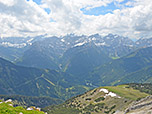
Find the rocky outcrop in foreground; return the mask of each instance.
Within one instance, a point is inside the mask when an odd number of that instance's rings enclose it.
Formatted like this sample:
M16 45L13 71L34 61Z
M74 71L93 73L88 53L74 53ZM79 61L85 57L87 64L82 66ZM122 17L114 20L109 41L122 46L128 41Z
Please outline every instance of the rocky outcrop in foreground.
M149 96L133 103L130 107L126 109L125 114L152 114L152 96Z

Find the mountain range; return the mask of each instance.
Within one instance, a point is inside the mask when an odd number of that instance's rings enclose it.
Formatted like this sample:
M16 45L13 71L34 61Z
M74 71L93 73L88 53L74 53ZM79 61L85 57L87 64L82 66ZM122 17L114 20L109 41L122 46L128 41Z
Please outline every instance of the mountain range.
M42 69L27 67L18 66L8 61L1 58L0 59L0 94L10 95L14 94L30 96L49 96L54 98L65 99L70 98L70 97L86 91L87 87L81 85L77 79L73 78L73 76L63 72L55 71L57 70ZM73 89L69 89L71 88L73 88Z
M48 104L47 99L56 104L63 102L65 100L70 99L61 105L57 106L53 106L43 109L50 113L49 109L56 112L67 111L64 107L66 106L68 109L68 113L74 112L78 113L82 112L87 113L96 113L100 112L109 113L115 113L115 111L120 110L121 107L111 103L110 105L106 106L108 102L118 102L118 100L107 100L103 103L99 102L105 100L104 96L101 99L98 95L98 91L100 86L104 86L104 88L119 95L119 96L124 98L121 100L124 104L122 108L126 108L135 98L136 95L130 98L134 99L125 100L128 98L123 93L128 93L128 83L152 83L152 38L144 39L140 39L135 42L128 38L122 36L110 34L103 36L96 34L88 36L84 35L78 36L74 34L69 34L69 35L57 37L58 36L47 37L46 35L34 37L20 38L1 38L0 41L0 94L3 98L7 97L14 95L25 95L23 96L19 96L22 100L17 99L17 104L24 104L25 101L27 105L33 104L26 99L43 99L44 103L39 103L46 106L50 105ZM144 93L139 93L140 97L145 97L151 93L146 89ZM122 90L122 87L126 88L126 92L122 93L118 89ZM129 92L136 88L129 87ZM116 85L125 84L125 86L116 86ZM84 98L86 106L83 104ZM97 94L97 96L92 96L93 94ZM71 98L71 97L78 95L77 97ZM75 106L81 108L78 110ZM94 101L98 103L93 104ZM35 101L32 103L37 104ZM90 111L90 108L94 108ZM85 97L82 99L81 97ZM25 96L32 96L28 97Z
M54 80L55 85L60 82L65 82L69 84L62 84L61 86L69 85L66 88L77 85L81 85L86 86L90 88L99 86L104 85L113 85L131 82L151 82L151 62L152 64L151 55L152 50L151 45L152 41L151 38L147 39L140 39L135 42L128 38L122 36L110 34L103 36L96 34L88 36L84 35L78 36L74 34L69 34L69 35L57 37L55 36L50 37L46 37L46 35L34 37L20 38L6 38L0 39L1 51L0 55L4 58L13 62L14 64L10 63L11 67L8 67L5 75L11 75L7 72L15 72L12 70L15 66L16 71L21 74L13 74L14 76L22 75L23 77L22 81L25 82L31 78L31 80L35 80L35 78L40 77L43 73L50 80ZM53 72L59 73L52 78L49 74ZM21 72L30 72L26 80L24 80L26 74ZM21 78L14 78L9 77L8 79L13 80ZM9 87L6 82L4 85ZM7 67L2 64L1 67ZM66 78L63 73L67 74ZM14 90L11 89L9 90L13 92ZM34 95L39 95L38 92ZM4 93L10 93L5 91ZM26 71L21 71L24 69ZM48 71L49 73L45 73ZM14 84L17 82L13 82ZM67 80L69 81L62 81Z
M94 84L103 85L108 85L112 84L113 85L119 83L139 82L141 83L149 81L150 83L150 79L152 75L151 72L146 72L149 70L150 70L152 63L152 54L151 56L152 51L152 47L148 47L146 48L141 48L129 54L128 55L118 59L112 61L106 64L100 66L96 68L91 72L90 71L90 75L89 75L91 79ZM138 73L141 72L143 73Z
M29 53L26 51L31 51L32 48L34 52L35 51L38 50L38 52L41 50L45 51L44 50L43 48L46 48L46 52L48 52L49 53L45 55L49 55L52 59L56 58L57 60L61 56L69 49L74 47L81 46L85 44L90 43L95 45L101 48L108 56L113 57L120 57L124 55L126 55L126 53L129 53L135 46L137 44L130 39L129 38L111 34L108 35L103 37L98 34L96 34L88 36L82 35L83 36L78 36L74 34L69 34L69 35L57 37L56 36L48 37L44 36L46 35L34 37L18 38L12 37L14 38L1 38L0 41L0 46L3 47L19 50L22 49L20 56L16 54L15 53L16 58L12 58L10 53L10 57L7 56L7 57L1 54L0 55L1 56L12 61L16 61L17 57L18 59L23 56L25 56L24 52ZM53 55L48 51L51 50L53 54ZM58 63L57 61L54 62ZM13 50L12 52L14 52Z

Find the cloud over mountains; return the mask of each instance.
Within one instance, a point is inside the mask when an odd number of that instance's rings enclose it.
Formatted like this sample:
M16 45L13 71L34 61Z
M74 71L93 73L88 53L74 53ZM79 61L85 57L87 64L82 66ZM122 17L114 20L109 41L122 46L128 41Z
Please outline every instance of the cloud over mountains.
M43 34L54 35L64 35L69 33L84 34L92 34L96 33L105 34L112 33L127 36L131 38L152 37L152 7L151 0L93 0L39 0L40 4L37 2L38 0L0 0L0 37L15 36L34 36ZM98 11L98 15L94 14ZM108 13L103 14L104 11ZM84 13L84 11L89 13Z

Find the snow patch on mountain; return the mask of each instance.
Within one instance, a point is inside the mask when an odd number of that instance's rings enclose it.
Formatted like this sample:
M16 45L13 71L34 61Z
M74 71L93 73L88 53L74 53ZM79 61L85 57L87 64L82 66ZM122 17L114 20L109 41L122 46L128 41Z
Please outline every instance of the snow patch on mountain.
M9 42L3 42L2 41L1 46L7 47L11 47L22 48L28 45L25 43L17 44L13 44Z
M33 42L34 38L29 39L31 40L27 40L27 43L31 43L32 40Z
M95 41L97 39L94 37L93 36L92 41Z
M82 42L81 42L74 45L74 47L81 46L85 44L86 43L88 42L86 41Z
M98 91L100 92L108 93L110 92L106 89L103 88Z
M105 94L104 98L108 97L109 96L111 97L122 98L115 93L111 92L110 92L106 89L102 88L98 91L100 92L104 92Z
M95 43L96 46L105 46L107 44L104 42L102 43Z
M65 42L65 40L63 39L61 39L61 42Z

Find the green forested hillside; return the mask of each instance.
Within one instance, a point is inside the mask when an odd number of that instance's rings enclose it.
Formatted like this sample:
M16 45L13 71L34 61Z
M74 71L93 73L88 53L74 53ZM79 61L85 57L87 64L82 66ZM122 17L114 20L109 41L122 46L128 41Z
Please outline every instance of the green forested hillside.
M139 91L147 93L152 95L152 83L130 83L128 84L130 88L133 88L139 90Z
M53 48L49 47L48 47L44 45L44 46L43 48L39 42L35 42L30 48L29 46L29 49L24 52L23 57L22 57L15 62L17 63L15 64L24 66L29 67L44 68L54 69L58 69L58 64L57 64L55 59L59 58L58 57L56 54L55 50Z
M22 56L22 55L27 48L28 47L21 48L7 47L0 46L0 57L2 57L8 60L13 61L14 61Z
M65 71L65 72L73 74L73 75L81 80L85 80L85 77L83 77L94 68L100 65L104 65L102 64L109 62L111 59L98 47L93 44L88 44L90 43L83 45L82 46L78 46L71 48L65 52L62 58L61 58L63 66L63 71Z
M122 79L125 83L127 79L128 84L130 82L134 82L135 80L133 79L137 78L138 81L141 80L141 82L148 82L146 81L152 82L149 79L151 78L151 74L150 69L148 72L146 71L148 75L144 75L143 76L144 72L138 74L138 77L137 74L132 74L138 72L141 70L145 71L144 70L144 68L148 70L149 68L147 67L152 65L152 47L147 47L149 48L142 48L137 50L126 56L119 59L114 60L110 62L107 64L101 65L103 66L98 67L91 72L89 76L89 80L92 80L92 83L98 85L113 85L119 83L121 83ZM130 77L132 78L128 78L128 76ZM123 79L124 77L124 81Z
M34 68L28 67L24 67L18 66L10 62L0 58L0 94L9 95L16 94L20 95L33 96L49 96L55 98L63 99L64 100L76 95L80 94L93 88L97 86L106 85L113 85L122 83L139 82L143 83L144 82L151 82L151 74L152 54L151 56L152 51L152 47L142 48L126 56L119 59L113 60L107 64L105 62L111 60L105 56L101 56L106 58L101 59L100 56L104 53L101 53L95 49L93 50L85 46L84 50L79 49L73 52L79 52L71 57L67 56L66 62L71 60L76 62L72 62L66 66L65 64L65 71L72 72L76 73L74 76L66 73L55 70L43 69ZM95 70L88 75L81 75L85 72L91 69L97 65L99 60L100 60L103 65L95 68ZM76 61L82 56L80 60L82 64L77 64ZM98 58L94 58L94 57L89 55L94 55L98 54ZM89 66L87 70L85 65ZM75 65L79 65L76 68ZM76 70L73 72L72 69ZM68 53L73 53L72 51ZM106 61L103 62L102 59ZM79 72L79 70L82 71L83 72ZM87 58L86 60L83 58ZM95 62L88 62L93 61Z
M79 82L75 79L74 80L73 76L62 72L59 72L55 70L42 69L32 68L17 66L8 61L4 60L5 59L0 58L0 94L8 94L6 95L15 94L31 96L50 96L55 98L66 99L71 97L71 96L79 94L89 89L83 86L80 86Z
M152 83L152 66L148 66L150 67L146 67L139 70L126 75L121 78L119 84L122 83L120 84L125 83Z

